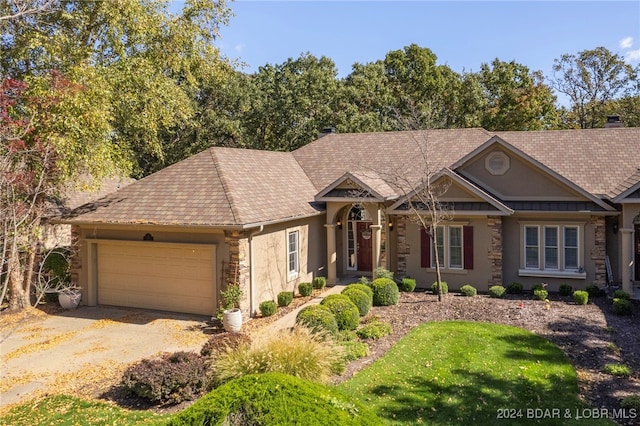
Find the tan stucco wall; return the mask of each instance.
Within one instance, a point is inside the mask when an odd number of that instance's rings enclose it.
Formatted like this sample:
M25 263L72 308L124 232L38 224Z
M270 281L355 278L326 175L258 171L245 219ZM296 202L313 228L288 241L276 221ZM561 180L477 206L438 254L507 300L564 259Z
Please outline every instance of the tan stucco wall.
M298 284L302 282L311 282L315 276L325 276L326 252L326 242L325 217L322 215L314 217L265 227L263 232L252 237L250 245L252 252L253 266L252 270L254 286L254 301L256 310L260 303L267 300L277 300L278 293L282 291L297 291ZM287 240L288 231L298 230L300 250L299 261L299 274L294 277L288 277Z
M548 175L542 174L531 165L522 161L517 157L495 146L495 149L488 149L487 152L460 170L463 174L478 182L482 182L484 187L493 193L504 199L512 198L533 200L539 197L546 200L553 199L574 200L583 198L559 181ZM510 158L510 168L502 175L493 175L486 170L485 163L486 157L496 151L502 152Z
M480 291L487 291L492 276L491 265L487 260L487 254L490 248L491 240L491 235L486 218L467 218L459 217L446 224L473 226L474 252L474 270L465 270L443 269L441 273L442 278L448 285L451 290L456 290L466 284L472 285ZM407 223L407 241L409 252L407 259L407 275L416 279L418 288L429 288L436 279L435 269L421 267L420 237L420 227L414 223Z

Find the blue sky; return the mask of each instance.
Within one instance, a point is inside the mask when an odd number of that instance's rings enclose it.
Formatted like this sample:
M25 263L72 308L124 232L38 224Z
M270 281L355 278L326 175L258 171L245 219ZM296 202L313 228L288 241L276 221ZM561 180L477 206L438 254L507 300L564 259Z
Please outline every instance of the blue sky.
M634 66L640 63L640 1L350 1L254 1L238 0L229 4L234 13L228 26L223 27L217 44L224 56L246 62L245 72L254 72L264 64L279 64L308 52L318 57L327 56L336 63L340 78L350 74L352 63L366 63L383 59L386 53L414 43L432 50L438 58L436 63L449 66L455 71L478 71L482 63L489 63L496 58L521 64L550 76L554 59L566 53L572 54L602 46L625 57ZM182 2L175 1L174 8Z

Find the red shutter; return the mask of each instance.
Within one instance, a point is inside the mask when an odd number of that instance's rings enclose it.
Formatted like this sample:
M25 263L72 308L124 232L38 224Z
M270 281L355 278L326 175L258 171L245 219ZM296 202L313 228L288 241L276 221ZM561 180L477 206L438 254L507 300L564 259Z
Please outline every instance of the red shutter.
M471 270L473 269L473 226L463 226L463 247L464 265L464 269Z
M421 267L426 268L431 268L431 260L430 256L431 246L431 240L428 234L426 229L421 228L420 234L421 238Z

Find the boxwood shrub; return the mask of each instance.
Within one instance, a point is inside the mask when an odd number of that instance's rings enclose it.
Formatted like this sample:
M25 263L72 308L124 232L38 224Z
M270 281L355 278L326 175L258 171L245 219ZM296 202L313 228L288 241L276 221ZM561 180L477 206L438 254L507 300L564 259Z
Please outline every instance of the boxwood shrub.
M523 292L523 284L522 284L518 282L511 282L507 287L506 293L511 294L522 294Z
M373 306L388 306L397 304L399 297L399 290L397 284L391 278L377 278L372 282L371 287L373 291Z
M366 293L373 299L373 291L370 285L359 283L352 283L345 287L344 291L349 288L355 288L363 291Z
M326 285L326 277L315 277L313 280L312 285L314 289L323 289Z
M340 293L345 295L357 306L360 316L363 317L368 313L372 306L372 298L366 293L362 290L357 288L351 287L347 287Z
M326 307L334 315L339 330L355 330L359 324L360 314L357 306L352 302L348 296L341 294L334 294L326 297L321 301L321 305Z
M613 294L613 298L623 299L630 300L630 294L623 290L619 289L616 289Z
M159 358L151 359L145 359L127 368L123 374L121 384L126 391L155 403L166 404L175 404L196 398L211 388L212 380L209 374L206 359L195 352L176 352L163 354Z
M404 292L412 292L415 290L416 286L416 280L411 278L407 277L403 278L399 286L399 289Z
M285 307L290 305L293 299L294 295L294 293L290 291L283 291L278 294L277 299L277 303L279 307Z
M448 286L447 282L443 281L441 281L441 284L442 294L447 294L448 292ZM438 290L437 281L436 281L432 284L431 288L432 292L437 295L438 294Z
M584 289L588 292L590 298L595 298L600 296L601 295L601 291L598 285L594 284L588 286Z
M502 298L505 296L506 290L503 286L497 285L490 287L488 292L490 298Z
M613 298L613 312L617 315L632 315L632 305L630 300L626 299L618 298Z
M335 316L333 314L326 306L320 305L311 305L305 307L298 312L296 319L296 324L304 325L305 326L314 332L326 331L334 335L338 332L338 327Z
M460 293L464 296L469 297L473 297L477 295L477 289L474 287L470 285L463 285L460 289Z
M582 290L578 290L573 293L574 304L579 305L585 305L588 303L589 297L589 293L586 291Z
M548 291L544 289L540 288L539 289L535 289L533 292L533 298L539 300L546 300L548 297Z
M277 307L276 302L275 302L271 300L267 300L269 301L264 301L259 304L259 309L263 317L268 317L272 315L277 311Z
M316 383L296 377L279 373L264 373L245 376L228 382L206 395L186 409L170 418L168 424L172 426L195 425L219 425L226 424L249 425L325 425L330 418L331 424L348 426L365 425L377 426L383 424L371 409L341 392L337 388Z
M312 283L307 282L303 282L298 285L298 290L301 296L306 297L311 295L313 290L313 286Z
M567 284L561 284L559 287L559 292L558 292L560 296L569 296L573 293L573 289L571 285Z

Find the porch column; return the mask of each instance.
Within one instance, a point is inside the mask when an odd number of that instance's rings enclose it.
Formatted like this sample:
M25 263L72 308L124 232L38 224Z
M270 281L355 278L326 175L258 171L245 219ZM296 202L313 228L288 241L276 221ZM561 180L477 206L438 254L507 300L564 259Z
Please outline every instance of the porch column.
M621 252L622 264L621 278L622 280L622 289L629 294L633 295L632 276L632 269L634 266L633 239L633 229L627 228L623 228L619 230L621 234L621 242L622 254Z
M334 285L337 281L337 263L335 230L336 226L335 224L324 224L327 231L326 245L327 249L327 284Z
M381 251L381 228L382 230L380 210L381 209L377 208L373 217L373 223L370 227L372 232L372 265L374 276L376 268L380 267ZM373 276L374 280L377 277Z

